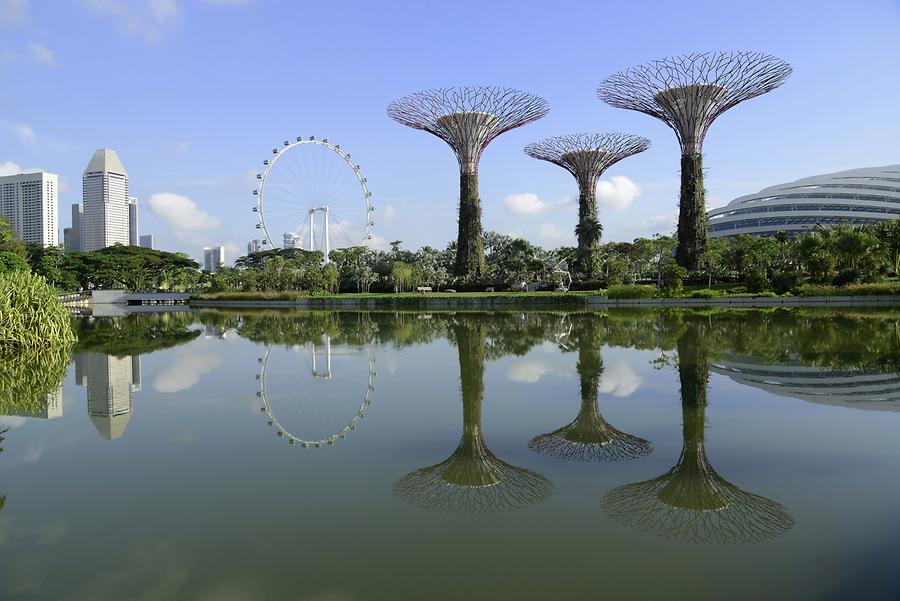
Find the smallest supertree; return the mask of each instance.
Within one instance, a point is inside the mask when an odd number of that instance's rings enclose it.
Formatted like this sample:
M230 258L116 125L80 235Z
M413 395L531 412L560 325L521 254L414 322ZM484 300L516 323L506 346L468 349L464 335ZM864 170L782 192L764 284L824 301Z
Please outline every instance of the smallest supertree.
M525 146L525 153L534 158L547 161L563 167L575 177L579 186L578 222L575 229L578 242L577 253L577 270L591 278L594 274L592 252L599 244L602 228L597 215L596 192L597 181L607 168L625 158L648 149L651 143L643 137L619 133L584 133L554 137Z

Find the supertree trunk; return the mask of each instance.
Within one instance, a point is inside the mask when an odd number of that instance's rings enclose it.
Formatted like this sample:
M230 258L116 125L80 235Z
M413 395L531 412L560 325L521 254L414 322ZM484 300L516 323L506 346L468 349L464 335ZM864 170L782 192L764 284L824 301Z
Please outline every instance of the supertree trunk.
M584 274L589 278L594 277L593 255L600 242L600 230L596 200L595 186L594 181L580 185L579 202L579 222L576 228L577 242L577 271Z
M678 228L678 248L676 258L678 264L689 270L697 270L700 256L706 246L707 238L707 219L705 205L705 193L703 175L703 165L702 154L698 153L681 155L681 183Z
M460 190L459 221L456 262L455 261L454 276L479 278L484 272L484 258L481 219L481 209L478 188L478 172L460 172Z

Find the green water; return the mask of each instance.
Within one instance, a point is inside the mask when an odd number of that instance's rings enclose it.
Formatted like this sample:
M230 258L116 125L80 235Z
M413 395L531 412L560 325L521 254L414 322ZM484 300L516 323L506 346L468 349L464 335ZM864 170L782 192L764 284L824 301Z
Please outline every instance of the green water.
M611 310L607 313L193 312L75 320L80 340L73 352L4 358L0 368L0 599L105 600L612 599L897 599L900 594L900 512L900 309L693 311Z

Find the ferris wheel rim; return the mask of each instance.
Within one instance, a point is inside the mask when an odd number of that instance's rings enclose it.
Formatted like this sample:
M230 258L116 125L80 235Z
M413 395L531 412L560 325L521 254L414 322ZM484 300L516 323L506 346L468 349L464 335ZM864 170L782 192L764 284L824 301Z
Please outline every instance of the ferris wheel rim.
M267 414L269 425L275 428L277 436L285 438L292 445L299 444L304 448L313 447L332 446L336 440L345 439L350 431L355 430L356 426L372 403L376 373L375 366L375 356L370 345L366 350L368 373L366 387L362 401L354 416L337 432L320 439L308 439L298 436L283 426L278 420L268 400L267 379L268 360L272 350L278 345L268 344L263 355L259 360L261 365L258 377L260 381L260 388L257 395L263 404L262 410Z
M353 161L351 155L343 151L341 145L330 143L326 137L320 139L315 136L310 136L305 139L300 135L293 141L285 140L282 146L273 148L273 158L265 160L262 171L257 174L258 185L254 192L256 196L256 210L259 228L263 233L263 238L268 244L271 249L282 248L283 244L276 244L269 232L265 219L264 195L266 182L270 171L280 158L285 155L287 151L299 146L312 144L325 148L336 154L348 164L356 176L362 191L366 216L364 233L359 245L363 245L372 238L372 230L374 226L374 205L372 201L372 195L367 184L367 179L363 176L360 166Z

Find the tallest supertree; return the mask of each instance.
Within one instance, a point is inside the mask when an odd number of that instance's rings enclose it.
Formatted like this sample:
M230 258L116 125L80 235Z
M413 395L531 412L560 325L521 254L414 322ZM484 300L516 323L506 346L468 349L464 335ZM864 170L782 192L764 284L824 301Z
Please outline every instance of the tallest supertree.
M550 110L547 102L542 98L528 93L506 88L485 86L432 89L412 94L390 103L387 110L389 116L403 125L429 132L447 142L453 149L459 162L460 176L459 223L456 260L454 272L456 276L481 276L484 268L480 197L478 191L478 166L482 153L489 143L503 133L543 117Z
M779 87L793 70L786 62L766 54L750 52L712 52L674 57L650 62L610 76L600 84L597 92L600 99L615 107L643 112L661 120L675 131L681 147L681 183L678 228L678 263L688 269L696 269L699 257L706 245L707 231L703 177L702 146L707 131L717 117L735 105Z

